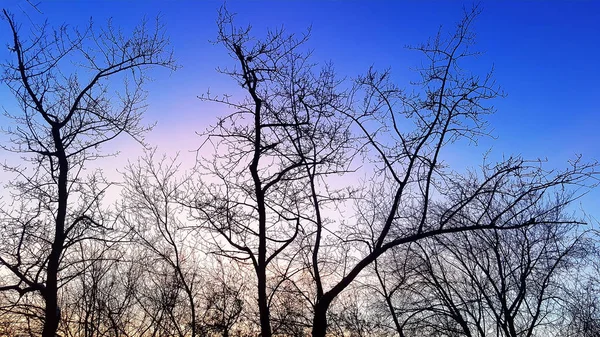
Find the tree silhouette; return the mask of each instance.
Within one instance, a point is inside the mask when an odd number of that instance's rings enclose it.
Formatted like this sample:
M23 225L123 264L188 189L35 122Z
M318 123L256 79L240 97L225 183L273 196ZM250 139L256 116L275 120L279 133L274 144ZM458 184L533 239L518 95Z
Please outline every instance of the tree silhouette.
M218 24L220 41L238 65L223 72L233 77L249 97L236 103L228 97L203 96L208 100L226 104L235 111L218 122L206 135L215 148L214 160L202 161L204 180L193 205L199 221L221 236L215 242L219 254L243 261L250 261L256 272L262 336L272 336L268 298L276 296L281 279L299 281L295 276L307 270L312 279L311 290L298 285L313 308L312 337L324 337L327 331L327 313L332 303L371 264L392 248L441 235L479 230L508 230L548 223L548 214L571 202L573 198L560 199L557 205L543 203L562 187L583 184L595 169L595 165L573 162L571 168L561 172L546 171L539 163L513 157L493 165L483 165L481 172L455 173L443 165L443 150L460 140L474 141L486 133L484 116L494 111L486 102L500 94L490 73L484 76L470 74L463 66L473 55L474 34L469 29L479 9L468 10L452 34L440 33L426 44L416 47L429 62L419 70L422 79L414 93L407 93L391 82L390 72L371 69L350 88L343 91L330 64L318 72L301 48L307 37L286 36L281 30L269 32L263 40L252 37L250 28L236 28L231 14L222 10ZM354 166L360 161L370 163L359 169L368 176L365 183L355 183ZM284 273L275 272L282 262ZM340 176L345 184L338 189ZM342 213L350 208L353 214Z
M176 68L161 25L144 22L128 35L111 25L76 30L41 26L26 38L11 13L2 11L11 33L12 60L4 65L4 79L19 103L19 109L7 111L6 141L0 147L21 157L20 164L2 163L3 169L16 178L7 183L10 194L0 208L0 335L83 336L87 337L148 336L410 336L532 336L536 335L595 336L598 324L597 246L591 247L592 230L579 237L582 222L569 214L572 202L593 185L598 165L575 158L564 170L548 170L543 161L511 157L484 161L478 168L451 167L446 160L455 148L488 136L486 117L495 111L491 102L502 94L491 73L480 74L469 71L476 53L472 25L480 9L467 10L452 32L443 30L425 43L411 48L424 58L416 70L419 80L401 88L390 70L372 67L353 79L339 76L332 63L317 64L308 45L310 33L288 34L282 27L257 37L251 27L236 26L236 17L224 8L218 13L216 43L231 57L229 65L217 69L235 82L240 90L219 95L209 92L198 97L204 102L224 105L229 111L205 129L193 169L182 173L182 163L149 149L143 158L129 162L121 176L120 197L113 208L105 206L105 197L112 184L96 166L108 155L103 149L124 134L143 144L148 127L142 124L147 74L152 67Z
M44 25L29 38L23 38L13 16L5 10L3 14L9 26L12 37L10 48L14 56L13 61L5 66L4 79L19 102L20 110L6 113L16 125L5 130L11 139L2 149L21 154L27 165L13 166L4 164L4 168L18 177L10 183L13 193L10 208L2 208L5 236L15 239L2 243L0 254L0 267L11 276L4 277L0 290L17 292L20 297L31 292L39 294L44 304L42 337L54 337L61 318L61 309L58 302L58 289L75 276L69 266L78 262L68 251L82 241L99 239L111 229L110 215L101 207L101 200L110 183L105 180L101 170L85 171L90 162L105 156L100 150L100 146L126 133L140 142L148 128L141 124L145 94L142 88L148 70L152 65L174 69L174 63L161 27L158 23L153 29L146 22L137 27L128 38L110 24L106 28L96 29L91 24L83 31L71 31L64 26L54 31ZM111 78L123 80L123 86L112 89Z

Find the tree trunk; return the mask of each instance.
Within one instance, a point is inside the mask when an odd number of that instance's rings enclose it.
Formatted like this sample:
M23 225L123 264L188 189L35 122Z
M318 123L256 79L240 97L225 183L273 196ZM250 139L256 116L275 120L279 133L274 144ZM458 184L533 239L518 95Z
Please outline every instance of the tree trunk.
M327 314L329 303L322 302L318 302L315 308L312 330L312 337L325 337L327 330Z
M270 315L266 291L266 273L262 269L258 276L258 300L260 321L261 331L261 337L271 337L272 333L270 323Z
M49 257L47 271L45 288L43 294L45 302L45 319L43 328L42 337L55 337L59 324L61 316L60 310L57 299L58 285L58 271L65 240L65 226L68 198L68 190L67 185L69 165L65 151L64 145L61 138L59 126L52 126L52 134L58 160L58 166L59 173L57 185L58 189L58 207L55 222L55 228L54 239Z
M58 327L60 320L60 310L58 306L57 299L57 287L56 276L52 277L49 277L46 286L46 291L44 292L45 302L45 308L44 312L45 318L42 335L42 337L55 337ZM49 279L55 279L52 281Z

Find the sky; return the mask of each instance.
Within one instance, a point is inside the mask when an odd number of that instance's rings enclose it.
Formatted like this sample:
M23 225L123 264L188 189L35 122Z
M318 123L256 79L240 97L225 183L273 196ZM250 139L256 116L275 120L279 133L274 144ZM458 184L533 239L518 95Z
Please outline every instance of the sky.
M449 164L476 165L481 162L482 154L490 149L495 157L518 155L532 159L547 159L550 167L566 167L566 161L580 154L587 160L600 160L600 107L597 102L600 94L600 1L482 1L479 6L483 11L474 24L477 40L477 49L483 52L472 64L475 72L483 73L494 67L496 80L507 96L493 102L498 112L488 118L493 138L482 139L477 145L463 146L448 158ZM223 47L210 43L216 36L216 16L222 1L128 0L36 0L40 14L28 7L25 0L1 0L0 5L16 14L17 20L40 22L46 18L51 25L66 23L72 26L84 26L91 18L99 26L112 17L114 24L129 30L144 17L151 18L159 16L166 27L180 69L174 72L161 70L152 73L154 81L147 86L149 93L146 120L158 124L146 139L163 152L185 152L195 149L200 141L194 132L204 130L224 108L200 102L196 97L209 89L214 93L236 92L235 82L215 71L216 67L231 64ZM320 62L332 61L340 75L351 77L363 73L371 66L382 69L390 67L399 86L406 87L414 75L409 68L418 66L421 59L418 54L405 48L425 41L442 26L450 30L461 17L463 6L470 7L474 2L448 1L301 1L297 0L263 1L256 0L230 1L226 3L231 12L235 12L240 23L251 23L257 35L264 33L266 28L283 27L289 32L301 33L311 26L311 38L307 46L314 50L314 60ZM9 57L5 45L9 40L8 27L5 21L0 21L0 60ZM122 156L129 159L139 153L139 148L131 142L121 141ZM596 214L600 192L596 191L584 198L585 207ZM5 109L13 106L13 100L3 84L0 90L0 102Z

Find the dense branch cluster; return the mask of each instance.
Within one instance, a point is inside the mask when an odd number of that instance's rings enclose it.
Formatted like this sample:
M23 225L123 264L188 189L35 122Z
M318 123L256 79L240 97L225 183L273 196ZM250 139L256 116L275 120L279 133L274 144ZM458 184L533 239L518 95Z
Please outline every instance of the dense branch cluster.
M371 69L352 79L338 77L333 64L317 65L306 48L310 33L289 36L282 28L257 39L250 27L237 27L234 15L223 9L219 12L217 41L233 59L229 67L218 69L242 88L242 97L207 93L199 99L224 105L230 110L204 131L195 166L186 171L177 159L148 148L142 139L150 128L142 124L145 94L143 87L150 67L176 68L162 25L144 22L128 35L108 24L104 29L91 26L82 31L44 26L26 40L13 16L3 11L13 38L9 45L14 59L3 66L4 79L21 106L7 113L6 141L1 149L22 155L21 165L2 164L16 178L7 184L10 195L0 207L0 336L191 336L479 336L528 337L539 336L596 336L600 330L600 278L598 234L588 229L585 219L571 213L570 204L595 183L598 165L575 158L565 170L547 170L543 162L511 157L494 163L485 158L479 169L451 168L445 162L448 150L487 136L486 116L494 111L490 101L502 95L491 74L474 74L467 71L475 42L471 26L479 11L467 11L452 33L442 32L416 49L425 61L417 70L421 80L408 89L395 84L390 70ZM88 170L92 161L107 157L101 146L125 134L146 146L145 156L127 164L118 187L103 177L102 169ZM103 202L107 189L119 187L121 197L113 206Z

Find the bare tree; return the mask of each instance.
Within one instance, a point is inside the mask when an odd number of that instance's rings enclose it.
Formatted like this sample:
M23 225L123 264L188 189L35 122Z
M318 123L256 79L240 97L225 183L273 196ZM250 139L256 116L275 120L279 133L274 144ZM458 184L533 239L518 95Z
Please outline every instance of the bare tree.
M558 224L557 217L551 217L549 223L508 231L494 231L478 233L462 233L419 245L422 264L422 288L434 294L428 308L422 309L433 314L429 321L443 323L435 328L442 335L451 335L451 330L465 336L534 336L543 331L558 331L561 323L560 317L564 303L560 292L565 279L574 278L580 267L578 261L585 257L584 236L574 234L576 222L563 218L564 225Z
M339 112L348 117L363 134L365 142L363 147L375 167L370 181L372 185L362 192L356 205L356 215L349 221L341 222L339 245L352 252L349 266L345 263L344 273L333 279L323 280L319 268L320 260L319 249L322 241L316 239L312 249L315 286L317 290L313 328L313 337L325 337L327 326L327 310L335 298L354 281L363 270L391 248L446 234L480 230L509 229L531 226L548 222L546 215L555 211L554 204L548 208L542 207L546 198L552 199L554 189L561 189L565 186L579 186L595 171L595 164L581 164L578 160L564 172L546 171L534 162L511 158L495 165L484 165L481 173L457 174L443 166L443 149L462 139L473 141L485 133L484 115L494 110L485 103L499 94L490 74L482 77L465 72L464 64L474 53L471 49L475 39L470 27L479 10L473 8L459 23L455 32L445 36L441 31L437 37L416 49L422 52L429 62L420 70L422 94L406 94L390 81L389 72L370 71L358 80L356 97L360 95L363 99L352 110ZM560 199L558 207L568 204L573 198ZM317 232L326 229L325 222L317 222ZM314 202L315 210L322 206Z
M422 79L413 93L407 93L391 82L390 72L371 69L345 90L330 64L318 72L302 48L307 36L297 39L280 31L270 32L262 40L251 37L249 28L238 28L233 23L233 16L223 10L218 21L219 40L238 66L222 71L234 78L247 95L246 100L234 101L228 96L202 96L205 100L227 104L233 111L208 131L206 144L214 145L214 157L199 159L201 183L190 206L201 226L217 234L214 241L215 253L253 265L257 281L257 296L262 336L271 336L273 331L269 302L290 282L300 289L313 311L312 336L323 337L327 332L327 313L333 302L375 261L393 248L441 235L480 230L505 230L552 223L547 215L572 201L574 197L561 198L557 204L545 207L556 191L569 186L582 186L595 171L596 165L574 161L569 169L559 172L547 171L538 163L512 157L494 165L484 165L480 172L455 173L444 165L444 150L459 141L475 141L486 132L484 116L494 111L487 101L501 95L490 74L479 76L465 71L475 39L470 27L479 10L468 11L451 34L442 33L417 49L429 61L419 71ZM359 173L367 178L356 179Z
M83 255L82 262L75 266L81 270L74 279L62 288L60 301L64 309L61 311L62 319L59 329L60 335L76 337L127 336L134 335L139 329L136 299L144 273L139 263L125 255L131 251L120 243L108 250L101 245L89 241L81 243L77 253ZM144 259L138 252L137 259Z
M237 269L233 266L226 267L222 261L218 260L214 270L207 272L207 277L202 294L203 302L203 311L201 323L203 334L214 333L224 337L228 337L233 335L234 328L240 320L244 311L247 285L245 283L240 269Z
M43 299L44 307L42 337L54 337L61 318L61 311L58 301L59 288L75 276L65 263L70 257L70 248L82 241L101 237L112 229L109 217L101 205L102 197L110 184L103 177L101 169L88 173L84 170L93 161L106 155L98 148L122 134L127 134L141 142L147 128L141 124L145 94L142 88L148 70L152 65L174 69L174 63L160 24L153 28L144 23L137 27L128 38L110 24L105 29L95 29L91 25L83 31L70 31L65 26L53 31L45 25L28 39L23 38L13 16L4 11L13 39L10 45L15 60L6 65L4 79L20 104L20 111L8 112L7 116L16 125L5 130L10 140L2 148L22 155L27 165L3 167L18 177L10 183L12 194L11 208L2 207L3 236L10 239L2 243L0 254L0 269L11 276L3 278L0 290L16 292L20 295L35 293ZM123 86L111 89L110 78L123 79Z
M196 250L183 221L185 219L180 202L182 191L182 185L186 181L185 177L180 177L179 166L176 158L170 160L165 157L155 160L155 150L149 152L136 163L130 163L124 174L124 187L122 193L122 204L121 219L133 235L133 240L140 243L158 260L154 266L165 266L164 270L156 270L155 273L166 273L167 278L173 278L172 286L179 287L185 297L184 305L181 309L184 317L176 317L172 315L173 307L169 316L178 336L197 336L198 319L197 306L198 288L202 283L199 273L199 262L196 255Z
M335 90L336 82L331 68L325 68L317 75L301 48L307 37L286 36L282 30L269 32L264 40L254 40L249 34L250 28L239 29L233 25L233 16L224 10L220 13L218 42L222 43L239 65L222 71L233 77L248 94L248 98L240 102L231 101L229 96L218 97L207 94L202 99L225 104L235 110L232 114L220 119L216 126L207 132L208 140L216 148L213 160L199 161L203 184L191 205L198 220L206 228L220 236L215 241L215 253L240 261L250 262L256 274L258 307L262 337L272 336L270 304L284 281L299 268L293 259L278 259L291 245L302 231L300 210L310 202L304 185L308 170L313 177L346 170L337 157L346 145L348 124L343 124L328 106L340 100Z

